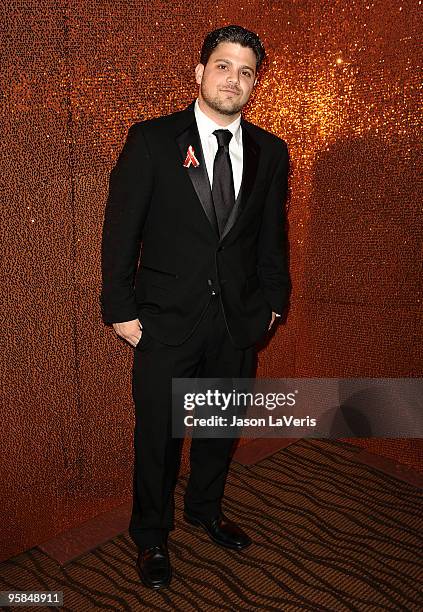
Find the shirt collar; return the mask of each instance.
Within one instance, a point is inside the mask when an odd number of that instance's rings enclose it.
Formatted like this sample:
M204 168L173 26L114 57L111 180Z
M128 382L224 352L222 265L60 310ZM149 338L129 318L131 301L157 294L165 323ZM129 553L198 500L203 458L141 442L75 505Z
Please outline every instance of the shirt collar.
M238 145L241 143L241 131L240 126L241 118L241 114L232 122L228 125L224 127L216 123L203 112L200 107L197 98L195 102L194 110L195 116L199 130L204 130L207 134L209 136L213 135L213 131L217 129L226 129L231 131Z

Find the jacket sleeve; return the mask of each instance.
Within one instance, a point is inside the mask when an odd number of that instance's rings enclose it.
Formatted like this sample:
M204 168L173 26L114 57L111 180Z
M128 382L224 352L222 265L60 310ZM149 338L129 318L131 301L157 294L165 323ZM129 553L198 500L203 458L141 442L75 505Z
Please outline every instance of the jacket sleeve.
M291 283L289 274L286 217L286 201L288 186L289 160L289 153L286 143L282 140L275 171L265 201L258 242L257 256L258 260L258 272L262 291L265 298L275 313L281 314L288 304L291 287Z
M126 141L109 178L109 188L104 217L101 252L102 290L100 298L102 317L106 324L135 320L138 316L135 296L134 283L140 252L142 232L151 199L153 180L153 171L151 158L140 123L132 125L128 132Z

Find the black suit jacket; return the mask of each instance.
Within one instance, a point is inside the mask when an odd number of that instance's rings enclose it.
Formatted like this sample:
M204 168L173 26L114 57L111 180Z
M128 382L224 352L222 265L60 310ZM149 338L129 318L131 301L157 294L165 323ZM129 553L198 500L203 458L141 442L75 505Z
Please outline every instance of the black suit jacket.
M221 300L229 333L234 345L239 348L251 346L265 335L273 311L281 313L287 305L290 287L287 261L284 206L287 189L289 158L287 146L284 140L242 119L243 169L241 188L223 235L219 238L210 185L203 155L192 102L185 110L158 118L136 123L130 127L125 144L111 173L102 237L102 281L101 304L104 323L123 322L139 318L143 326L154 338L168 345L179 345L193 332L213 293ZM200 165L183 166L190 144Z

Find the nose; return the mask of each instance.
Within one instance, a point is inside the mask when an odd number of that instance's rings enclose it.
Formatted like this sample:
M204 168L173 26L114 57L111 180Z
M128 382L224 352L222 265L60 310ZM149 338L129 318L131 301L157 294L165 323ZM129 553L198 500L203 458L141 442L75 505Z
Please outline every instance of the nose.
M229 82L227 83L232 83L237 84L239 81L238 73L235 71L231 71L228 75L227 81Z

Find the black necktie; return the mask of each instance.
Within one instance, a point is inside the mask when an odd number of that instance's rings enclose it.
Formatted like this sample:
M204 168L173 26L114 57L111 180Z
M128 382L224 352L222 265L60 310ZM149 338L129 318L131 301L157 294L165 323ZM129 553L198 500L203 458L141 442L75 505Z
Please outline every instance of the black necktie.
M223 129L218 129L213 132L217 139L218 143L218 149L214 160L212 194L220 235L222 236L228 218L235 202L234 186L233 179L232 168L229 151L229 143L232 137L231 131Z

